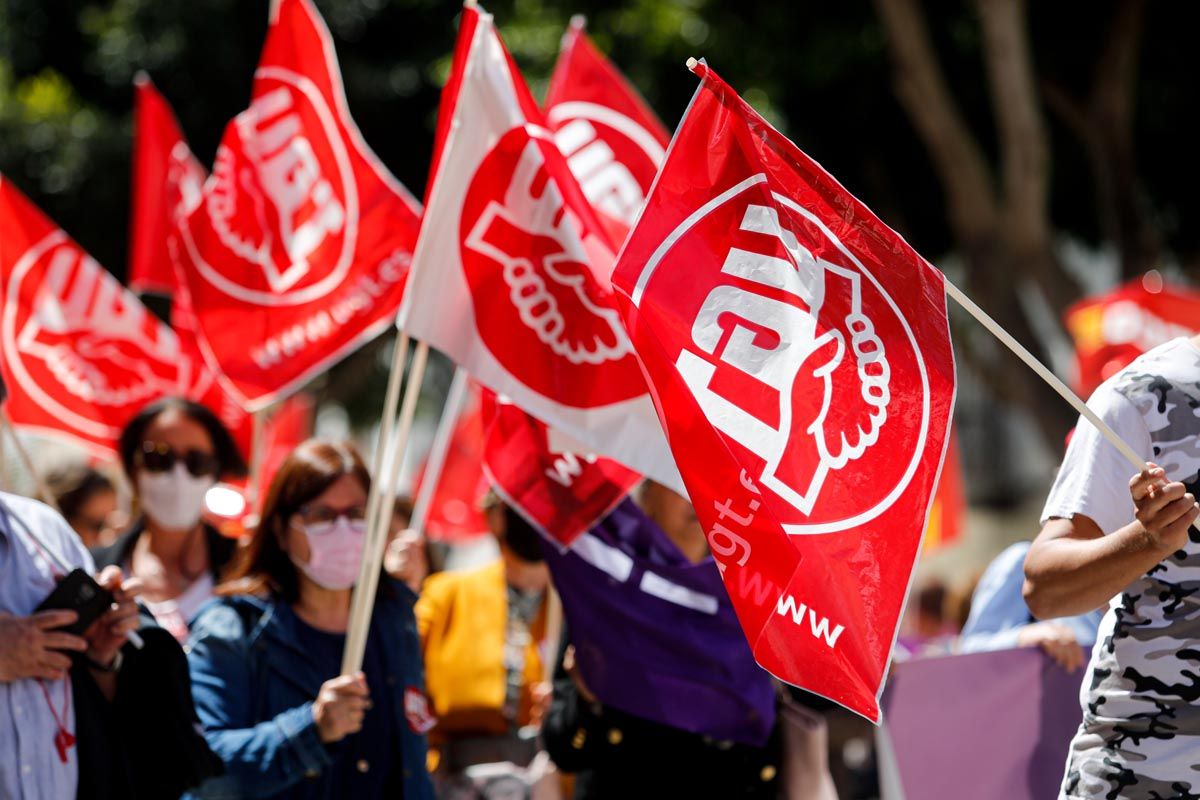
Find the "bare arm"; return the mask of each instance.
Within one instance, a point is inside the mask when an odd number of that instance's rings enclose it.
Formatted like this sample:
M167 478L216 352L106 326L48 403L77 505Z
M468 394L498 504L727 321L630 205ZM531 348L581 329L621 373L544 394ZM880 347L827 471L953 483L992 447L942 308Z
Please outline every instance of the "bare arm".
M1023 595L1033 615L1042 619L1081 614L1103 605L1127 586L1187 542L1189 525L1200 515L1195 499L1182 483L1161 484L1166 475L1157 465L1150 466L1130 480L1130 491L1137 510L1135 522L1107 535L1089 517L1077 515L1070 519L1050 519L1043 528L1026 557Z

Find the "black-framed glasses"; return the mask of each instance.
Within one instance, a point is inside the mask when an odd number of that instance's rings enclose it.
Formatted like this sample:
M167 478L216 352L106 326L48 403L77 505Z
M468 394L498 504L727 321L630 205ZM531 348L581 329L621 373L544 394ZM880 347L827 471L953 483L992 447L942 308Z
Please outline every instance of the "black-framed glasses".
M138 462L140 466L150 472L166 472L172 470L177 462L182 462L188 472L195 477L216 477L221 466L215 456L211 453L196 449L190 449L182 453L177 452L164 443L148 442L143 443Z

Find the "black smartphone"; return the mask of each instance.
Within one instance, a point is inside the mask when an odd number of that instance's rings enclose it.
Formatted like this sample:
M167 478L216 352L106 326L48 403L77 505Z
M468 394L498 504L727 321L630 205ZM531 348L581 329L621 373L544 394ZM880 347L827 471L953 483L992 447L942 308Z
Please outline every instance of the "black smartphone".
M74 569L59 582L55 588L36 609L38 611L62 609L75 610L78 615L77 622L56 630L80 636L90 627L92 623L109 609L114 600L113 594L99 585L88 573L81 569Z

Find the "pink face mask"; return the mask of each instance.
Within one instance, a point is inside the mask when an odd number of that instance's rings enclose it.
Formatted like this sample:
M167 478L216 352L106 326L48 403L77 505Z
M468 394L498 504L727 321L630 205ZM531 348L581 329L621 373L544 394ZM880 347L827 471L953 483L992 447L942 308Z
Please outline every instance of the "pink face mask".
M345 516L339 516L335 521L296 526L306 535L310 552L308 563L302 563L292 557L293 562L313 581L324 588L332 590L341 590L351 588L356 581L361 567L365 536L365 520L348 520Z

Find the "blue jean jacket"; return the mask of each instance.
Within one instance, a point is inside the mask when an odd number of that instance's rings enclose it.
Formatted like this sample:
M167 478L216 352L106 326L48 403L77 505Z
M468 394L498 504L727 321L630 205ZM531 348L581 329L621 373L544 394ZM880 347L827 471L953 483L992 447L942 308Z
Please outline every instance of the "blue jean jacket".
M319 738L311 707L322 683L332 676L318 674L298 644L295 614L287 604L251 596L237 596L213 600L196 615L187 649L195 705L209 746L224 762L226 775L206 781L193 795L199 798L287 798L291 800L329 800L343 795L329 772L335 755ZM424 691L423 664L413 611L416 596L401 584L384 577L372 622L373 632L383 644L396 731L401 732L405 800L433 800L434 792L426 768L427 743L424 736L414 732L405 715L405 691L410 687Z

